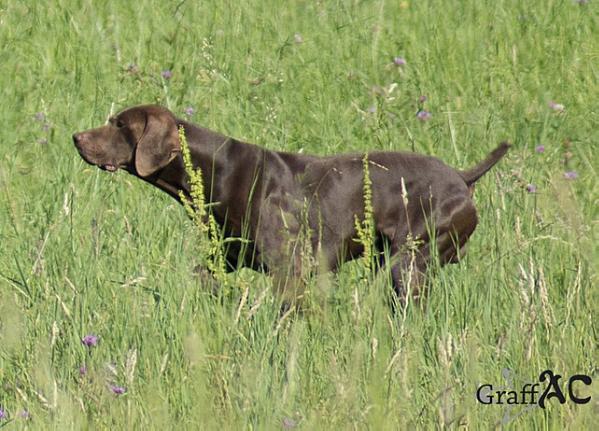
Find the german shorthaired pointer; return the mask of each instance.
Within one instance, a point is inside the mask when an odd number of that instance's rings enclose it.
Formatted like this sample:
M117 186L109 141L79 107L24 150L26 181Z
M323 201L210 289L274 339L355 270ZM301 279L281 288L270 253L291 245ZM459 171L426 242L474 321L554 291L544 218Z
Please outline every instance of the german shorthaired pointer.
M297 242L304 231L319 266L319 271L335 270L341 263L362 255L364 246L357 240L356 220L363 221L365 210L364 187L364 155L315 156L272 151L228 137L177 118L166 108L153 105L131 107L111 118L105 126L73 134L74 144L84 160L109 172L123 169L180 200L180 193L189 198L190 188L182 157L178 131L182 126L187 139L193 164L202 171L206 197L212 204L213 215L228 237L244 237L251 241L250 252L240 253L240 242L228 242L227 259L230 271L243 265L266 270L275 275L277 289L290 301L301 297L302 292L297 281L302 273L302 260ZM403 152L374 152L367 155L371 184L375 244L381 249L386 244L394 288L403 303L409 293L416 301L421 294L425 272L435 251L441 265L457 262L465 251L465 244L477 226L477 216L472 197L474 183L504 156L510 145L504 142L473 168L464 171L456 170L433 157Z

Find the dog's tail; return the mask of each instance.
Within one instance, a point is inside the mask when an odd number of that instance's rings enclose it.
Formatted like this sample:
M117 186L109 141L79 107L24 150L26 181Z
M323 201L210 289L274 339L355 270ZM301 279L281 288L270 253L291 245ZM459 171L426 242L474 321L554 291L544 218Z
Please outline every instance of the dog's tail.
M507 142L502 142L496 149L491 152L487 158L472 168L464 171L458 171L460 175L468 186L472 185L489 170L506 154L511 145Z

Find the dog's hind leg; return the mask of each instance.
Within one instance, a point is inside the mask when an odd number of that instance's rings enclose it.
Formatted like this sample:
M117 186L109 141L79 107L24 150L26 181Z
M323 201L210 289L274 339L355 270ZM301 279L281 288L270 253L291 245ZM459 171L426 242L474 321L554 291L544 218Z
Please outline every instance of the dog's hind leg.
M435 212L435 225L427 228L424 223L416 227L409 235L404 232L404 237L396 237L390 246L391 258L391 273L394 289L402 306L406 304L409 296L416 303L420 302L425 295L425 276L431 262L432 253L436 252L441 266L457 262L465 251L465 244L476 227L477 221L476 211L470 197L460 196L451 198L440 205ZM434 248L431 244L431 239L435 241ZM430 230L434 230L434 235L430 235Z
M470 198L462 198L458 200L452 200L449 206L452 209L445 214L439 215L440 223L440 227L437 231L436 245L440 264L442 266L448 263L457 263L463 256L466 250L466 243L476 228L478 221L476 210L473 203Z

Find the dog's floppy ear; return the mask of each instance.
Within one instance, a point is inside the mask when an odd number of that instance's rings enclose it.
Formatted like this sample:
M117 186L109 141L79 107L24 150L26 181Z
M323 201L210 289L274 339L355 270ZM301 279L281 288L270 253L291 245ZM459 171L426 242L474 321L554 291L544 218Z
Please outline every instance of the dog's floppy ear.
M171 112L165 109L151 109L146 109L146 118L145 127L137 144L135 152L135 168L139 176L143 177L147 177L165 166L173 160L181 150L178 133L177 123Z

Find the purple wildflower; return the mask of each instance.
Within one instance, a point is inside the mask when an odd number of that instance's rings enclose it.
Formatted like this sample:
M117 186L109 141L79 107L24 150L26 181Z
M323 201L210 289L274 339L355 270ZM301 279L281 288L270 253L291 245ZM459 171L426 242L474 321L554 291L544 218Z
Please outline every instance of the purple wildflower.
M548 107L553 110L557 112L563 112L565 109L564 105L559 103L556 103L555 101L551 101L548 103Z
M0 420L2 420L7 418L7 414L5 410L0 406Z
M126 393L126 388L121 386L115 385L110 385L110 388L112 392L118 396L118 395L122 395Z
M189 106L187 107L186 107L184 111L187 116L190 117L195 113L195 109L193 107Z
M423 95L421 95L420 97L419 95L418 102L422 104L423 103L427 101L427 96Z
M421 110L417 112L416 116L419 120L424 122L429 120L432 118L432 114L430 112L423 110Z
M569 180L574 180L578 178L578 173L575 171L569 171L564 173L564 178L568 179Z
M169 80L171 79L173 75L172 71L167 69L168 70L163 70L161 73L162 78L166 79L164 80Z
M528 184L526 187L527 192L530 193L536 193L537 189L536 185L532 184Z
M408 64L407 63L405 59L406 58L400 57L396 57L393 59L393 63L397 66L402 67Z
M376 113L377 111L377 110L376 106L373 105L368 108L367 107L367 112L370 113Z
M26 410L22 410L19 414L19 416L23 419L27 420L31 418L31 414Z
M297 421L291 418L285 417L282 421L283 429L287 430L296 428L297 426Z
M95 335L91 334L84 336L81 341L86 347L95 347L99 341L99 337Z
M541 144L535 147L535 152L540 153L544 153L545 151L545 146Z
M88 371L86 366L84 365L79 368L79 372L80 376L84 376L87 374L87 370Z

